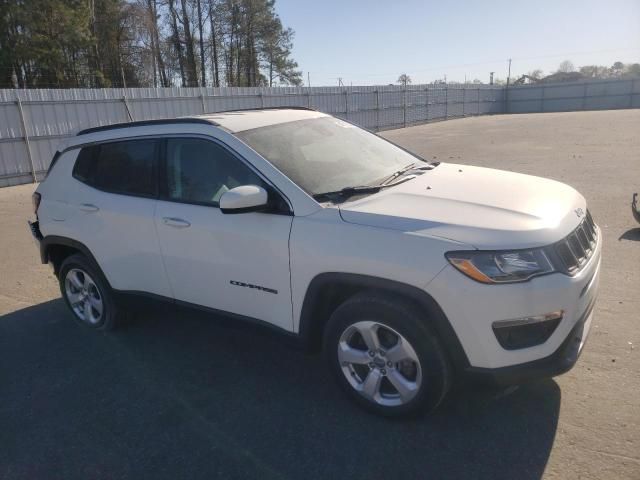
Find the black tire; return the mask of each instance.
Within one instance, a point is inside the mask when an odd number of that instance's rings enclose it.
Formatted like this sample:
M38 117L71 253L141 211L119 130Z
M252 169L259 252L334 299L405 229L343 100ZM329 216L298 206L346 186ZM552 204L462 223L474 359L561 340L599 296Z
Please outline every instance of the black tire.
M72 314L75 321L83 326L97 330L109 331L123 324L129 317L127 312L123 310L117 305L113 292L100 269L91 261L85 256L81 254L75 254L66 258L61 265L58 276L59 284L62 296ZM67 295L65 282L68 274L72 270L76 270L87 273L97 288L97 295L101 301L103 306L100 318L97 322L91 323L82 319L74 310Z
M438 338L429 327L428 320L423 312L409 301L381 292L368 291L357 294L344 302L332 314L325 329L323 347L323 352L331 370L341 386L351 398L364 408L374 413L388 417L411 416L431 412L441 403L450 387L452 378L452 370ZM352 331L356 322L369 321L382 325L384 334L388 336L388 331L393 331L403 337L411 345L420 363L421 379L414 395L411 399L399 405L383 405L362 395L349 381L338 356L338 349L342 335ZM353 370L348 371L353 381L358 382L361 376L368 376L372 368L377 368L372 361L368 366L364 366L365 373L361 375ZM386 375L392 372L378 369ZM381 355L386 354L381 347ZM398 364L393 365L397 370Z

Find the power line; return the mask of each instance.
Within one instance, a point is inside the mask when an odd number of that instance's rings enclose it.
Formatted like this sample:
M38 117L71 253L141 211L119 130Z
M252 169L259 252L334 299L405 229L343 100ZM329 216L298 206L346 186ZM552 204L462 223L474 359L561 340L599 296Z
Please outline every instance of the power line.
M618 52L625 52L632 51L640 53L640 49L636 48L624 48L622 49L615 49L573 52L569 52L545 55L525 57L512 57L512 60L517 61L551 58L556 58L574 55L579 55ZM415 70L408 72L414 74L419 73L436 71L446 69L452 69L475 66L479 66L491 64L502 64L503 60L499 60L487 61L459 64L435 66L419 70ZM376 77L394 75L398 72L393 72L369 74L363 74L351 72L330 73L317 71L314 71L314 74L333 76L344 75L364 77Z

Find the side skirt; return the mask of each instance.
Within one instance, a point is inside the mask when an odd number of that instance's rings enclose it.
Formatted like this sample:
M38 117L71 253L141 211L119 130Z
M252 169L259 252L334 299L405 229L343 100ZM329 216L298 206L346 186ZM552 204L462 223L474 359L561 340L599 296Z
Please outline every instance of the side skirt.
M219 318L212 318L212 320L225 321L231 321L235 323L240 323L245 326L273 334L284 340L286 344L299 349L305 349L305 344L299 335L270 323L262 320L234 313L170 298L155 294L140 291L118 290L113 290L117 302L121 304L126 308L135 309L139 309L145 306L153 305L157 306L170 305L180 309L184 309L190 311L203 313L209 316Z

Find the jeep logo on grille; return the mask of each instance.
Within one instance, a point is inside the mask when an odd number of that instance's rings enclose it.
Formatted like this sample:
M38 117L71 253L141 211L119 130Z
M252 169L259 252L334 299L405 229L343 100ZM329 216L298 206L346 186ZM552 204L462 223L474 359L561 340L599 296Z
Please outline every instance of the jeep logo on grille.
M584 212L582 208L578 208L574 210L574 211L579 219L581 217L584 215Z

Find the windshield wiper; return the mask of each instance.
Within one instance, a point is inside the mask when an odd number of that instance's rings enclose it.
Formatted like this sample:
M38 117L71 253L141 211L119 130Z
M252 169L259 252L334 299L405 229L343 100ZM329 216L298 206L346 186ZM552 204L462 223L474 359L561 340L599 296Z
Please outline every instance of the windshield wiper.
M434 168L438 164L433 164L419 165L419 162L415 162L395 172L388 177L385 178L379 185L385 185L406 173L415 170L430 170Z
M337 197L344 201L348 198L356 195L377 193L383 189L392 187L416 177L412 176L409 176L399 181L392 183L373 185L351 186L345 187L339 190L314 194L313 198L317 200L321 200L325 199L333 202L333 198Z

